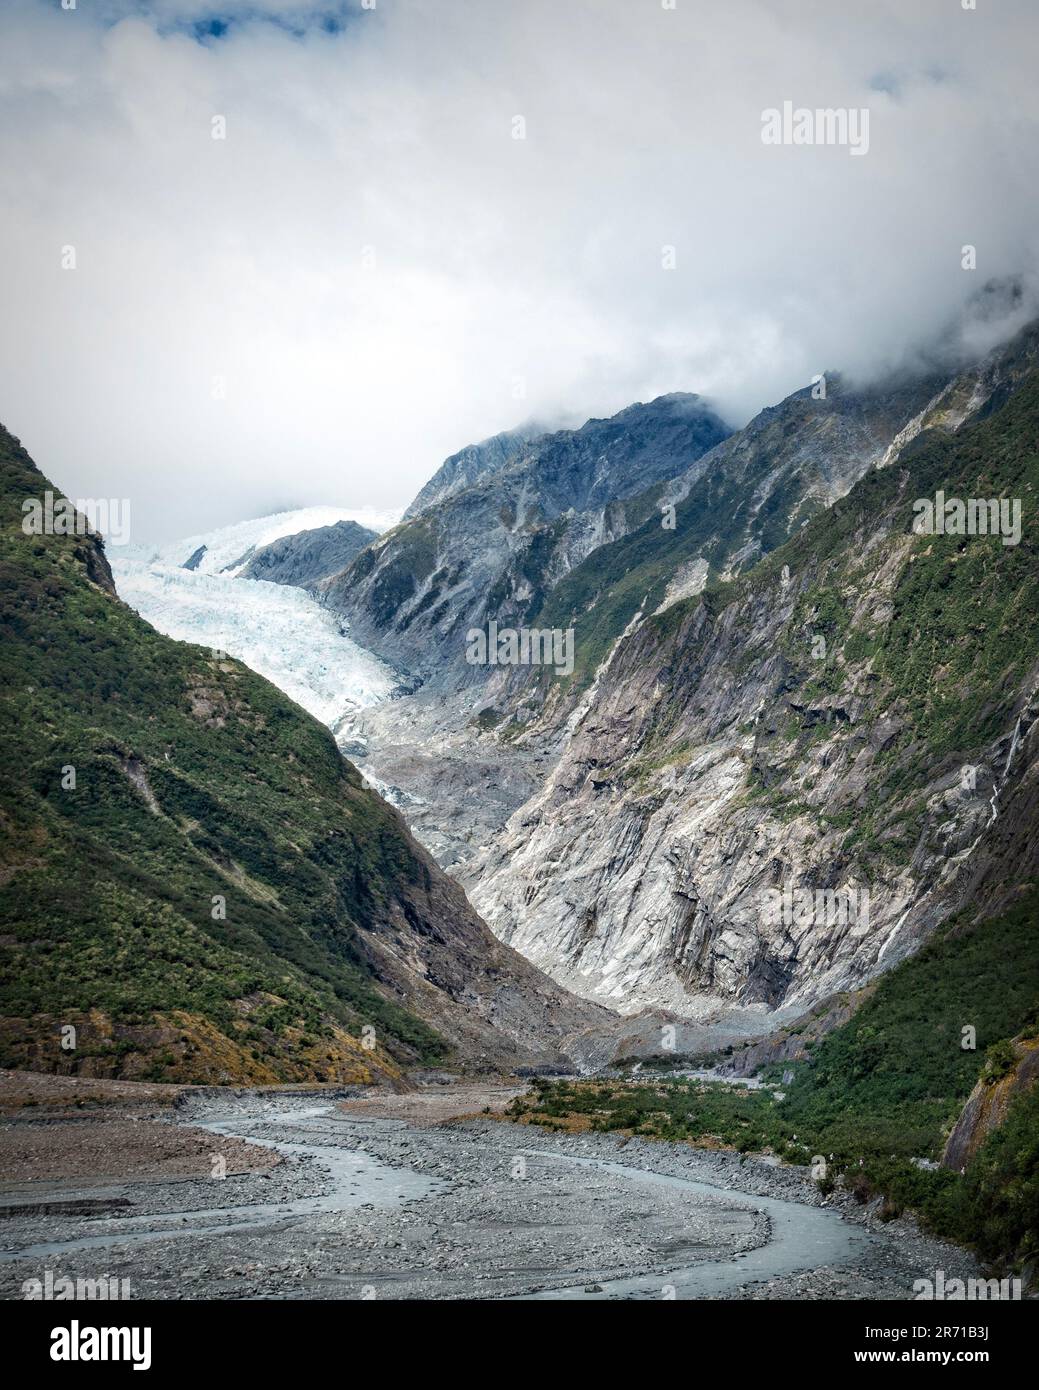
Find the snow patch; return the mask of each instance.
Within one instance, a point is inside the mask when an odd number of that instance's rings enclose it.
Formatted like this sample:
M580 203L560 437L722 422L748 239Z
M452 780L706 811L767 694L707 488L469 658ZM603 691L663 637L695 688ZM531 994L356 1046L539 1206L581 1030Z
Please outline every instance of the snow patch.
M369 508L353 509L330 506L316 506L282 512L237 523L202 534L156 546L136 545L121 548L121 557L173 567L181 566L204 545L205 551L194 571L201 574L236 574L246 563L252 552L280 538L331 525L343 520L352 520L380 534L398 523L401 511L379 511Z

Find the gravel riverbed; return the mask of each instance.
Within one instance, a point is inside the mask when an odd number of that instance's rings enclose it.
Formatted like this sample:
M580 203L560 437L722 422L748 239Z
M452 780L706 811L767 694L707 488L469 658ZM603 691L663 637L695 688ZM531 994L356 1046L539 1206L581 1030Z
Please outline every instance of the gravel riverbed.
M156 1138L156 1172L134 1159L131 1171L120 1175L117 1152L104 1161L94 1140L90 1172L74 1162L68 1175L7 1183L0 1226L0 1297L23 1298L26 1280L126 1278L131 1298L484 1299L525 1297L911 1299L914 1280L944 1269L950 1279L978 1272L966 1253L922 1236L908 1220L880 1225L873 1211L837 1192L824 1201L805 1171L731 1154L601 1134L560 1135L494 1118L513 1090L465 1086L388 1098L328 1093L185 1092L163 1110L68 1117L17 1113L2 1125L0 1149L32 1154L35 1128L66 1125L65 1143L107 1124L115 1144L131 1124ZM177 1139L184 1143L179 1160L169 1158Z

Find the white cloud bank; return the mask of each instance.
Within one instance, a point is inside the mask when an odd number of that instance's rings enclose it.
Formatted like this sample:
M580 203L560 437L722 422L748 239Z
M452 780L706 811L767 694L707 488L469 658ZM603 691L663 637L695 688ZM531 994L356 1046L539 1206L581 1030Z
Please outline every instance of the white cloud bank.
M981 0L973 12L953 0L874 0L851 7L826 0L676 0L672 10L655 0L377 0L376 7L297 0L81 0L69 11L54 0L9 0L0 19L0 156L5 177L0 240L0 416L69 495L131 497L137 539L169 537L282 507L315 504L392 507L404 504L449 451L527 418L577 420L673 389L701 390L736 422L830 367L865 376L907 359L990 276L1034 272L1039 159L1035 0ZM760 114L789 100L796 106L869 108L869 153L852 158L847 147L763 145ZM960 269L963 244L977 246L977 271ZM226 140L212 139L213 117L226 118ZM67 246L75 247L76 270L61 268Z

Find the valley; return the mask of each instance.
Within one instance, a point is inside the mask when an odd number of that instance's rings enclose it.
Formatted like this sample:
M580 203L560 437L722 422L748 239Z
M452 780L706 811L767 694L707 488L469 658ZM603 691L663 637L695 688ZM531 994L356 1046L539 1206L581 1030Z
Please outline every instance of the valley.
M379 533L330 508L282 514L109 559L94 532L26 538L14 527L20 499L46 484L12 435L0 435L7 503L9 716L22 752L4 786L9 882L1 1059L16 1080L42 1071L105 1084L174 1086L151 1114L132 1196L102 1141L75 1173L60 1162L70 1115L48 1112L56 1175L8 1185L11 1277L34 1259L60 1261L63 1277L88 1280L102 1250L152 1297L905 1298L929 1269L1031 1268L1035 1185L1028 1161L1039 959L1034 948L1039 664L1032 625L1039 577L1029 530L1039 478L1039 327L1032 325L977 364L860 390L834 376L824 398L802 390L733 432L698 398L672 395L570 431L489 440L449 459L401 520ZM1025 520L1018 536L920 531L913 498L945 494L1018 496ZM32 1136L34 1118L17 1107L5 1141ZM28 801L13 770L32 767Z
M18 1324L11 1348L41 1378L58 1363L298 1382L317 1353L350 1376L360 1351L398 1365L413 1345L428 1368L433 1338L395 1335L426 1304L443 1343L454 1303L468 1322L451 1362L482 1361L470 1303L683 1302L676 1323L742 1373L839 1379L856 1365L980 1363L1008 1378L1029 1349L1026 1316L977 1304L1039 1300L1039 128L1037 0L873 3L394 0L5 0L0 445L0 1298Z

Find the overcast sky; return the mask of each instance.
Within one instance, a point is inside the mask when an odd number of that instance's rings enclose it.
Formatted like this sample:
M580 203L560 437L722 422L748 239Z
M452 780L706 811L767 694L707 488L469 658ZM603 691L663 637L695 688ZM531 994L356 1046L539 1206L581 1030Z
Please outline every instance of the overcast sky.
M164 539L296 504L403 506L450 451L528 418L573 423L673 389L701 391L736 424L827 368L864 376L907 362L991 275L1035 275L1039 168L1036 0L861 0L545 0L329 0L75 0L3 1L0 139L5 199L0 228L0 418L70 496L131 498L135 540ZM842 146L765 146L761 112L789 100L796 106L869 108L869 149L861 158ZM963 244L977 245L977 271L960 268ZM215 116L226 121L226 139L213 139Z

